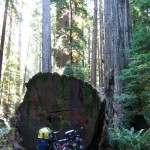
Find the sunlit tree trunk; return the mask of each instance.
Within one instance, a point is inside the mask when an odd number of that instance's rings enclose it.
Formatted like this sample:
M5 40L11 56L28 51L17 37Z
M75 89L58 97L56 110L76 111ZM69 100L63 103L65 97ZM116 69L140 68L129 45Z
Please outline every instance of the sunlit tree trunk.
M88 64L92 63L91 62L91 30L89 26L88 28Z
M20 71L21 67L21 55L22 43L22 39L21 41L22 37L22 12L20 12L20 19L21 19L19 23L19 33L18 46L19 47L18 52L18 71ZM22 8L21 7L21 9L22 9Z
M6 59L9 60L10 53L11 49L12 39L12 21L13 23L12 16L12 8L11 8L10 21L9 20L10 23L9 30L8 43L7 48Z
M42 72L51 72L52 67L51 64L51 37L50 24L51 26L50 17L50 0L43 0L42 2L43 4L42 9L43 7L42 22Z
M39 51L39 59L38 57L39 63L39 72L43 71L42 70L42 66L41 62L43 61L41 61L42 57L41 55L42 49L42 44L40 42Z
M12 7L13 2L12 0L10 11L9 23L9 27L8 40L6 51L6 57L7 65L11 64L10 63L10 55L12 43L12 33L13 25L12 27L13 22L12 15L13 10ZM8 69L5 69L4 74L5 78L7 76L8 76ZM2 83L1 96L3 92L3 84L5 81L5 79L3 79ZM7 81L10 82L8 79L9 78L7 77ZM3 101L2 102L3 104Z
M23 94L25 91L25 86L27 78L27 70L28 72L27 64L29 55L30 41L30 36L29 34L28 45L27 50L25 63L24 70L23 83Z
M1 79L2 69L3 55L4 48L5 36L6 25L7 17L8 4L9 0L6 0L5 3L5 8L3 22L2 30L1 39L0 52L0 81Z
M99 23L100 29L99 27L100 32L99 30L100 34L99 32L100 36L99 41L100 45L99 43L100 46L99 51L100 51L99 53L100 57L99 55L100 58L99 67L100 72L99 73L100 75L99 80L99 84L100 86L104 86L104 63L103 56L104 58L103 54L104 48L103 50L104 45L103 44L104 36L103 29L104 31L103 22L103 11L102 0L99 0L99 16L100 22L99 20L100 25Z
M94 0L94 15L93 30L92 45L92 55L91 70L91 84L96 87L96 67L97 63L96 65L97 61L97 56L96 58L97 54L97 4L98 4L97 0Z
M101 86L100 82L101 84L101 61L100 56L101 58L100 53L100 41L98 39L97 43L98 51L97 50L98 59L97 57L98 65L98 70L99 82L99 86ZM99 36L99 35L98 34L98 36Z
M19 47L18 52L18 61L17 68L18 74L17 89L17 93L16 93L18 96L19 98L22 92L22 88L21 73L21 58L22 44L22 18L23 20L22 15L22 8L23 8L21 5L20 10L21 8L20 12L20 16L19 29L19 34L18 38L19 36L18 43L18 49Z
M112 35L111 33L113 29L112 30L113 26L113 21L111 15L112 17L111 11L112 13L112 6L111 8L112 2L112 0L105 0L104 3L104 19L105 35L105 76L107 71L108 73L111 69L112 71L114 67L112 66L114 66L113 59L112 44L113 40L112 42ZM106 88L108 87L107 83L105 84Z
M70 0L70 19L69 17L70 23L70 27L72 27L72 21L73 17L72 10L72 0ZM73 64L73 60L72 51L72 46L70 46L70 60L71 64ZM73 43L72 30L70 30L70 45Z

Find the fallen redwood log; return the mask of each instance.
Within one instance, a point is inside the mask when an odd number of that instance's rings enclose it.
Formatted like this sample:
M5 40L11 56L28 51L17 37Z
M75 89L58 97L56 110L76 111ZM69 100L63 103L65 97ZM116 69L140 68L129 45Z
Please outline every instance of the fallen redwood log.
M37 141L37 131L42 127L46 126L50 128L55 131L60 131L61 136L66 130L75 129L79 129L82 125L83 129L82 136L85 142L86 147L90 150L96 150L101 142L102 138L102 132L104 128L105 110L105 103L100 101L100 98L96 89L89 84L79 79L69 76L62 75L47 73L38 73L26 84L27 90L23 101L20 105L17 111L17 115L19 116L19 121L17 129L22 138L21 145L25 147L30 150L31 148L32 150L36 149Z

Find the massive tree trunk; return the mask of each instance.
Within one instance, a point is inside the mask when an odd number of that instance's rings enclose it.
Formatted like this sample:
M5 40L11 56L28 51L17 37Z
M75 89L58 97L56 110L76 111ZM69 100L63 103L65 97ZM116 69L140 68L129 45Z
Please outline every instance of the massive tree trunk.
M122 69L126 67L128 62L128 56L129 54L124 50L130 47L129 40L130 42L130 31L129 4L129 0L105 0L104 3L105 9L104 13L105 13L104 17L105 21L105 68L106 72L105 73L106 77L106 81L105 82L107 91L112 91L113 99L109 99L107 107L112 106L112 101L116 99L116 96L120 95L123 91L122 86L122 81L117 77L122 74L121 73ZM119 109L114 110L118 114L117 125L120 121L121 113L121 105L119 105ZM112 111L108 112L110 118L111 117L112 117ZM108 95L111 93L107 94Z
M1 39L0 52L0 81L1 79L2 69L3 55L4 48L5 36L6 25L7 17L8 4L9 0L6 0L5 3L5 8L3 22L2 32Z
M99 26L99 36L100 34L99 43L100 43L99 46L99 61L100 59L99 64L99 84L102 88L104 85L104 63L103 60L104 62L103 57L104 57L103 54L104 48L103 50L104 45L103 42L104 38L104 34L103 29L104 31L103 20L103 11L102 0L99 0L99 19L100 17Z
M94 15L93 30L92 45L92 57L91 72L91 84L96 87L96 67L97 63L96 65L97 59L96 55L97 57L97 4L98 4L97 0L94 0Z
M83 129L82 134L82 138L84 139L84 143L88 150L98 150L98 146L102 139L102 135L105 115L105 101L102 102L95 88L94 89L91 85L76 78L63 75L61 76L57 74L45 73L38 73L26 84L27 88L27 92L26 93L23 101L18 108L17 112L19 121L17 128L17 130L22 137L22 145L29 149L36 149L38 139L37 134L38 129L45 126L49 127L54 131L60 131L59 134L63 137L65 131L71 129L79 129L82 125Z
M6 59L9 60L9 57L10 57L11 45L12 45L12 28L13 27L12 24L13 24L13 19L12 19L12 8L11 8L11 12L10 12L10 20L9 20L9 26L11 26L9 27L8 45L7 45ZM12 7L12 6L11 6Z
M50 0L43 0L42 3L43 1L43 5L42 9L43 7L42 22L43 20L42 29L42 72L51 72L51 67L52 69L51 62L51 39L50 24L51 26L50 19Z
M122 86L122 82L117 78L121 73L122 69L126 67L126 62L128 62L128 56L126 52L125 53L125 49L129 48L130 32L128 16L129 18L129 0L122 1L116 0L112 2L114 2L114 9L113 13L114 17L113 16L113 21L115 28L112 29L114 29L112 32L112 38L113 42L112 43L112 47L114 51L114 77L115 75L114 82L114 96L116 96L120 95L123 91Z

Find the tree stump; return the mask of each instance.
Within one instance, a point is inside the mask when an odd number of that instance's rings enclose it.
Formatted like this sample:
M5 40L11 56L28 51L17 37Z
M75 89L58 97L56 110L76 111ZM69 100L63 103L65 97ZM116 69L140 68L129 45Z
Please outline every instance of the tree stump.
M16 113L19 117L19 123L17 129L22 138L22 142L21 145L25 147L29 150L32 149L32 150L36 149L37 141L38 140L37 135L37 131L42 127L49 127L55 131L60 131L60 138L63 138L64 132L71 129L80 129L81 125L84 128L82 132L82 137L84 140L86 146L89 147L89 150L96 146L97 147L100 142L102 133L105 115L105 103L100 101L100 98L96 89L89 84L81 80L74 77L68 76L63 75L61 76L55 73L54 74L48 73L38 73L31 79L29 81L26 85L27 89L25 96Z

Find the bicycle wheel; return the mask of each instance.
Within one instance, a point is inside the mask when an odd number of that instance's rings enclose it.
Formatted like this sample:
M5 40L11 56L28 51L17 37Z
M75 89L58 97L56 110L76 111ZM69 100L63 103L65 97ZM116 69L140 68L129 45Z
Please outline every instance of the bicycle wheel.
M57 145L52 145L47 149L50 150L58 150L56 146Z
M72 145L68 145L64 147L63 150L76 150Z

